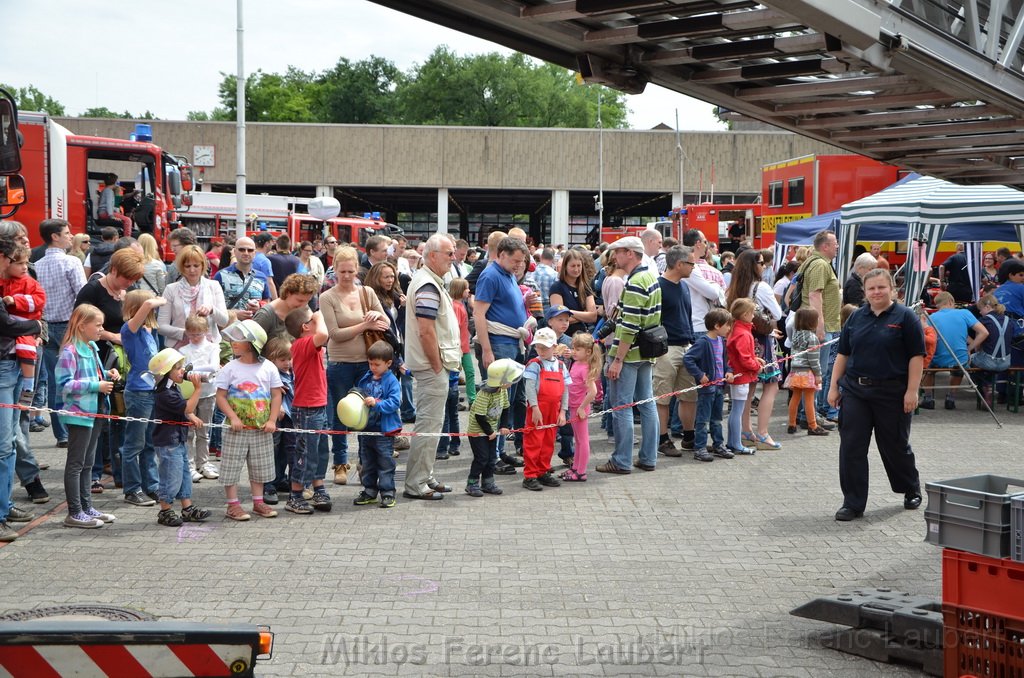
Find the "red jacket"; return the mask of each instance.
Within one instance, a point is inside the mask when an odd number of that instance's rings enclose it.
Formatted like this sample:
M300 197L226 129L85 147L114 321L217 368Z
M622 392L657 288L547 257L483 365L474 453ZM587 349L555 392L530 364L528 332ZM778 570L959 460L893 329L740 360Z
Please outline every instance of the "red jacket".
M732 330L728 336L726 346L729 365L735 377L732 383L738 385L755 382L760 368L755 351L755 342L752 332L752 324L739 320L734 320Z

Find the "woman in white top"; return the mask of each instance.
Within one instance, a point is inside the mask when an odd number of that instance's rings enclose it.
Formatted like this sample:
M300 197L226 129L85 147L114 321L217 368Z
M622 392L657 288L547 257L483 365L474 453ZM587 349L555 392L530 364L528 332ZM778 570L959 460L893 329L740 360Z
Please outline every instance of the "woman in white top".
M208 262L204 252L196 245L189 245L180 250L174 263L182 278L166 286L163 295L168 303L158 309L158 333L165 338L165 346L177 348L188 342L184 329L186 318L192 314L207 318L209 330L208 340L217 345L221 341L220 328L228 325L228 314L223 289L220 284L204 276L207 270Z
M776 361L775 339L782 336L775 328L769 336L754 335L757 355L767 363L758 375L758 381L763 386L758 409L758 430L753 432L750 422L750 411L755 397L756 385L752 383L748 399L752 405L744 408L742 437L745 445L754 445L760 450L781 450L781 445L773 440L768 431L774 401L778 392L781 372ZM765 267L765 261L760 250L746 250L737 257L726 299L728 309L737 298L745 297L752 298L760 310L770 315L774 325L782 316L781 308L775 297L772 287L763 281L762 274Z

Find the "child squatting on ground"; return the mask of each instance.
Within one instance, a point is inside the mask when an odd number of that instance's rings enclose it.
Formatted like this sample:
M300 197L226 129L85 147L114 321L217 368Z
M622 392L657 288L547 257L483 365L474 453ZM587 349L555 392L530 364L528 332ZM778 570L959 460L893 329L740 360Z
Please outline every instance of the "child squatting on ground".
M468 433L473 434L469 439L473 457L465 492L473 497L481 497L485 494L501 495L502 491L494 481L497 438L508 434L510 414L509 389L522 378L524 366L508 358L493 361L488 367L486 384L478 391L469 411Z
M224 487L227 503L226 517L238 521L248 521L251 516L241 508L237 487L243 465L247 466L253 501L253 513L264 518L274 518L278 514L263 501L263 485L275 478L273 435L281 408L282 382L278 370L274 364L261 358L260 353L267 340L266 332L253 320L242 320L227 327L222 334L229 341L235 358L223 367L216 380L217 404L230 424L230 429L224 431L220 475L220 482Z
M172 347L161 351L148 362L149 370L157 381L153 417L164 422L155 424L152 439L159 463L159 485L158 496L160 508L157 519L158 524L175 528L186 522L201 522L210 517L211 512L193 505L191 498L192 472L187 443L189 427L174 422L190 422L195 428L202 428L205 424L195 413L201 397L202 374L190 371L187 382L184 375L192 368L185 365L185 357ZM180 500L182 510L180 516L173 509L174 499ZM181 389L187 383L187 401Z

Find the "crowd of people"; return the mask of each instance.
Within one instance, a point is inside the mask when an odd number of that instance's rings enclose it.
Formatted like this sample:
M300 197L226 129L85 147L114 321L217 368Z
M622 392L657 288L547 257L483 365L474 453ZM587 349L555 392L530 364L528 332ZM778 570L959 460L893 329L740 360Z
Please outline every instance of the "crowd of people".
M441 233L411 247L404 237L371 236L361 252L333 237L301 243L263 233L202 249L186 227L169 234L175 262L164 266L151 236L121 237L112 225L93 248L73 237L67 222L53 218L38 225L43 245L30 252L26 227L12 221L0 223L0 404L64 410L45 419L29 409L0 408L0 439L15 441L0 457L0 541L17 538L11 524L31 520L33 514L11 503L15 474L33 503L49 501L26 433L49 428L66 457L67 527L94 529L116 520L93 506L91 497L116 490L130 507L159 507L156 522L169 526L209 519L211 511L191 503L191 485L213 479L222 486L229 520L277 517L276 504L300 516L333 508L328 485L360 484L354 503L389 508L396 504L395 461L408 450L403 498L436 502L455 489L438 478L434 463L462 453L459 411L467 411L471 468L463 490L472 498L503 493L494 476L522 474L522 486L531 492L587 480L589 471L616 475L655 471L660 455L709 462L784 447L771 418L781 388L790 392L786 433L826 436L839 425L842 504L837 521L861 516L866 502L868 444L873 430L894 491L903 493L906 509L922 501L908 435L926 358L939 367L982 362L995 373L1018 356L1007 343L1024 308L1024 263L1012 258L997 271L1003 284L978 302L979 320L940 295L932 324L898 303L886 260L874 249L859 255L845 286L835 276L836 237L825 230L790 259L772 266L772 251L741 246L720 255L700 230L687 231L681 243L652 230L593 248L532 246L521 229L490 233L484 251ZM588 419L597 406L606 410L599 424L614 446L610 458L591 465ZM936 327L948 341L932 357L926 330ZM243 508L238 486L246 466L252 508ZM639 448L634 452L635 416L640 420Z

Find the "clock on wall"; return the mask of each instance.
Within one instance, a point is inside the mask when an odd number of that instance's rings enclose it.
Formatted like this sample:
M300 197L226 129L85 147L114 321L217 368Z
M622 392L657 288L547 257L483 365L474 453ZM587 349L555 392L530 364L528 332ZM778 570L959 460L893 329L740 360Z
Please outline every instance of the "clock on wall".
M193 150L193 164L198 167L213 167L215 164L215 145L194 145Z

